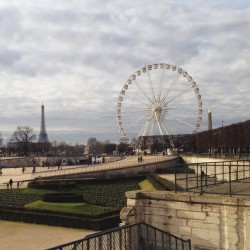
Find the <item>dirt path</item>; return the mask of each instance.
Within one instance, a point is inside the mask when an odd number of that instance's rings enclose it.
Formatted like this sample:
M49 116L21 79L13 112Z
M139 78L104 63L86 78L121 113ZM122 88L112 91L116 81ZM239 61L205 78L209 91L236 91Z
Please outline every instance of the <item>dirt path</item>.
M42 250L72 241L80 239L90 234L95 233L94 231L83 229L75 229L59 227L32 224L15 222L3 221L0 220L0 238L1 236L0 249L3 250Z

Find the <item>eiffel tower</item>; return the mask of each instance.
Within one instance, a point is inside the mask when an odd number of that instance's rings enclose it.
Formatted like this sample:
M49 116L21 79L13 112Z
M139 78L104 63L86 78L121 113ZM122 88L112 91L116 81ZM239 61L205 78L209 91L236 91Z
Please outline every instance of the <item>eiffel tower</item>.
M48 136L46 132L45 119L44 110L44 106L42 102L41 111L41 125L40 129L39 140L37 141L42 142L48 142L49 140L48 141Z

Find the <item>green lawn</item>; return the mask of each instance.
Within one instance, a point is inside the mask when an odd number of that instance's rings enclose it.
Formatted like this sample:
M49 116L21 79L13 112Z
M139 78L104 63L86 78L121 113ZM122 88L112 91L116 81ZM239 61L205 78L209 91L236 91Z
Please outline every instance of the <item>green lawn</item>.
M145 180L144 180L139 183L140 187L142 190L143 191L156 191L157 189L153 186L151 182L150 183L147 179Z
M111 211L112 209L113 208L93 205L85 203L60 203L44 202L40 200L33 202L26 205L25 206L26 208L37 209L54 211L67 212L71 213L84 214L96 214L104 212Z

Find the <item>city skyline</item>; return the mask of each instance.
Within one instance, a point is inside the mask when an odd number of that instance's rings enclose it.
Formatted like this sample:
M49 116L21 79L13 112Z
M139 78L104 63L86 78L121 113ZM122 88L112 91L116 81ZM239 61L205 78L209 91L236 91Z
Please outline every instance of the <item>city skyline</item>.
M129 3L122 1L72 1L68 2L56 0L51 6L50 1L35 2L15 1L0 1L0 30L2 34L0 41L0 90L2 95L0 106L0 130L5 144L17 127L27 125L33 128L38 140L40 125L41 101L46 108L46 127L50 142L54 140L75 143L86 144L88 138L95 137L101 141L108 140L118 142L120 136L116 122L116 111L117 99L122 87L129 76L138 68L148 64L164 62L177 65L187 71L198 84L203 102L203 120L199 131L207 130L207 111L210 106L213 114L213 128L250 120L249 100L248 94L250 90L249 77L250 45L250 7L248 1L233 2L223 1L210 1L206 3L198 1L158 1L156 5L151 1Z

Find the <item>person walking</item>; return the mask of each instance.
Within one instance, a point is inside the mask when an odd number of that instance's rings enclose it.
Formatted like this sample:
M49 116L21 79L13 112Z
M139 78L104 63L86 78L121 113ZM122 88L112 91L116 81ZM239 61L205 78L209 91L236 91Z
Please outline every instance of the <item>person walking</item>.
M35 165L32 170L32 174L35 174L36 169Z
M12 186L13 182L12 177L9 181L9 185L12 190Z

